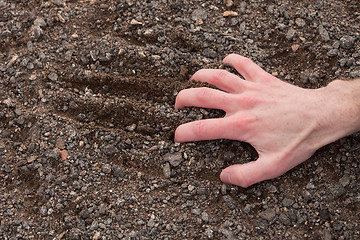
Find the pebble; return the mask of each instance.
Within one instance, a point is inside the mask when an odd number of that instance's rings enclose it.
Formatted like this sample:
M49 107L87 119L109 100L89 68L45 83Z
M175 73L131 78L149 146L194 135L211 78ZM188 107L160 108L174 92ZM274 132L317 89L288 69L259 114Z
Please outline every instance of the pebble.
M330 191L333 195L336 199L337 198L343 195L343 193L344 195L346 191L345 189L342 185L338 184L335 185L331 186L330 187Z
M170 166L176 167L180 165L182 163L183 159L182 153L178 152L176 153L168 153L163 156L163 160L170 163L172 165Z
M103 164L101 168L102 172L103 172L107 174L111 173L111 169L112 171L111 166L110 164L104 164L104 166Z
M327 56L332 57L338 56L339 52L339 50L337 49L330 49L332 50L328 51Z
M264 219L268 221L269 222L270 222L276 217L276 213L275 209L271 208L269 208L265 210L260 213L259 216Z
M167 162L166 162L163 167L162 170L163 168L163 173L165 177L166 178L170 178L171 174L170 164Z
M197 9L193 11L191 15L191 19L195 21L202 20L206 20L208 15L206 11L202 9Z
M355 38L350 36L345 36L341 38L340 41L340 46L344 49L350 49L354 46L355 40Z
M51 72L48 76L48 77L51 81L55 81L54 82L58 80L58 76L55 72Z
M110 144L105 144L107 145L103 145L101 149L102 149L102 150L106 155L111 156L117 152L118 151L116 147L114 145Z
M223 13L223 17L234 17L238 16L238 13L234 11L226 11Z
M56 150L49 149L45 151L44 154L45 157L51 160L57 160L61 158L61 156L60 151Z
M232 210L236 208L236 203L234 199L229 195L224 195L223 198L224 201L227 206Z
M54 4L57 6L61 7L65 7L65 4L63 0L53 0Z
M304 27L306 25L305 21L301 18L296 18L295 22L297 26L302 27Z
M320 35L323 41L326 42L330 41L330 39L328 31L321 25L320 25L318 29Z
M293 28L290 28L287 33L286 35L286 39L288 40L292 40L295 36L296 32Z

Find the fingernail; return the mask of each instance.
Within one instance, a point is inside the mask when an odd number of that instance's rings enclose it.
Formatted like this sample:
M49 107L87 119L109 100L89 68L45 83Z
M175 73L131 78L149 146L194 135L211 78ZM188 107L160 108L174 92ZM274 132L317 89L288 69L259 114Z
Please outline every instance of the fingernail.
M231 179L230 173L226 173L222 174L223 176L221 178L222 181L226 184L232 184Z

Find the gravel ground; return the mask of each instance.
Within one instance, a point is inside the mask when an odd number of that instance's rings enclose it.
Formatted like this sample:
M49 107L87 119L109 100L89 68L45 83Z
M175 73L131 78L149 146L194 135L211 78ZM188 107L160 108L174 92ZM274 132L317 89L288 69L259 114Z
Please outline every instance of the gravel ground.
M173 142L174 129L180 124L191 120L223 116L222 111L190 108L179 111L173 108L176 94L183 88L194 86L187 81L194 72L202 68L222 68L221 59L230 53L239 53L252 59L270 73L284 80L302 87L315 88L320 87L339 77L350 78L360 77L360 3L356 0L301 1L279 0L217 0L213 1L193 0L159 1L101 0L0 0L0 239L327 239L360 239L360 220L358 214L360 203L359 185L360 181L360 134L349 136L319 150L310 160L277 179L261 183L246 189L223 185L218 178L221 169L232 164L255 160L257 156L252 146L240 142L224 140L179 144Z

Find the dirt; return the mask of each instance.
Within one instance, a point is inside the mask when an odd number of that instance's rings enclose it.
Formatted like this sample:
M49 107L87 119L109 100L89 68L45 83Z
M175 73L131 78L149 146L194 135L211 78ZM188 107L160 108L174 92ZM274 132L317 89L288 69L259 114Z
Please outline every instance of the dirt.
M230 140L221 140L182 144L174 143L174 131L178 125L197 119L222 117L224 113L218 110L189 108L182 110L174 110L175 97L180 90L203 85L187 81L200 68L223 68L235 72L220 61L229 53L238 53L250 58L269 72L283 80L305 88L317 88L325 86L334 79L360 77L360 5L358 1L295 1L283 0L219 1L181 0L176 1L88 0L74 1L0 0L0 239L356 239L360 238L359 203L359 171L360 137L358 133L340 140L321 149L305 163L276 179L257 184L246 189L222 184L218 177L221 169L232 164L256 160L257 154L249 144ZM181 152L178 166L165 158L167 154L176 157ZM224 11L235 11L237 16L223 17Z

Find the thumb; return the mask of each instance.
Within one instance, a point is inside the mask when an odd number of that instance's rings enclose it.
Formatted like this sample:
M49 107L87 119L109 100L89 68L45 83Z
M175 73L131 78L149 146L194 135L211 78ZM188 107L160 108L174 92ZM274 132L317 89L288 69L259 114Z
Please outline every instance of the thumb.
M268 159L266 161L262 158L259 158L258 160L242 164L233 165L228 167L221 172L220 177L221 181L227 184L232 184L240 186L245 188L256 183L266 180L274 178L281 175L283 173L281 170L281 166L276 166L276 164Z

